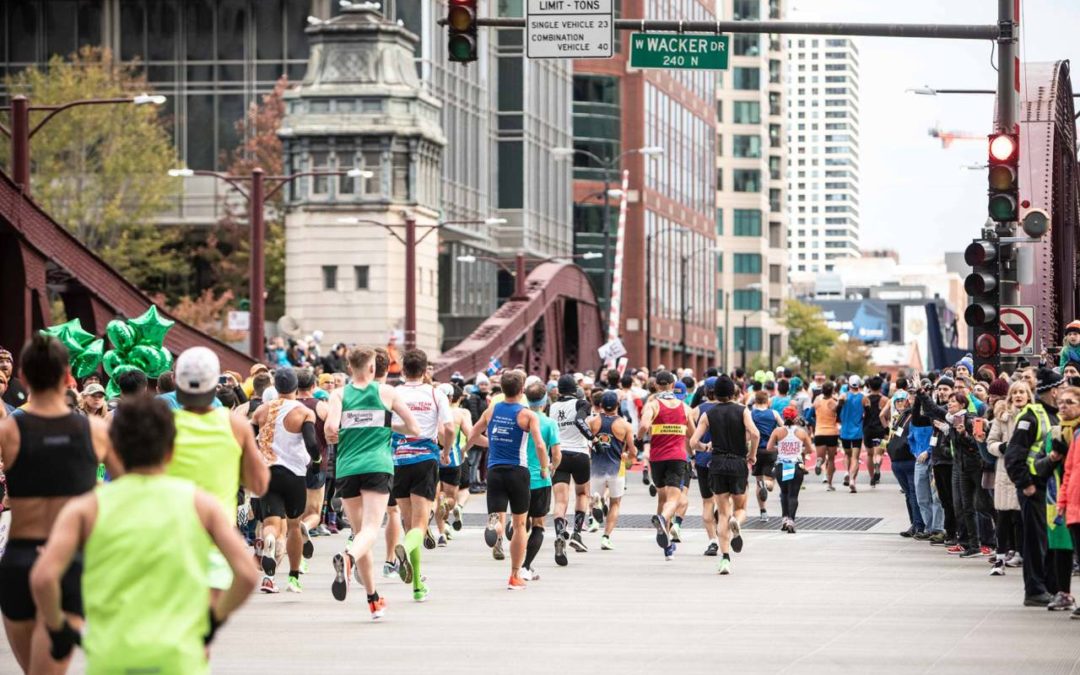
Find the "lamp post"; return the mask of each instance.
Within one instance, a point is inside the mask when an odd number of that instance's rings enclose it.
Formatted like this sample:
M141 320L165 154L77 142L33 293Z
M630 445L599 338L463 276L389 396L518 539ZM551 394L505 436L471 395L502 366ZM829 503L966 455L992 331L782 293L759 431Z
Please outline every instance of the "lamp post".
M131 97L123 97L79 100L57 105L49 105L33 106L25 95L17 95L12 97L10 106L0 107L0 111L10 111L10 129L0 123L0 132L9 137L11 142L11 169L13 181L28 197L30 193L30 139L56 115L62 111L77 107L92 105L130 104L139 105L151 104L156 105L163 104L166 100L165 96L144 94ZM37 125L31 126L30 112L49 112Z
M264 361L265 343L265 226L264 213L265 203L286 185L301 177L310 176L343 176L369 178L373 176L373 172L359 169L352 169L345 171L316 171L300 172L284 176L266 176L264 170L256 166L249 176L240 176L206 170L178 169L169 170L168 175L175 177L209 176L227 182L246 199L249 205L249 214L251 250L249 264L249 287L251 307L249 345L250 356L258 362ZM243 181L250 181L250 187L245 189L242 185ZM267 190L267 180L276 182Z

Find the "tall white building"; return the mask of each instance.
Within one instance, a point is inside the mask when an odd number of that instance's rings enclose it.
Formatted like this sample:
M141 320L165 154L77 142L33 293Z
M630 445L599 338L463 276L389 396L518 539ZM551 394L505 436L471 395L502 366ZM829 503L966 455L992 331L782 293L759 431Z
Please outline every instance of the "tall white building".
M860 256L859 53L853 39L840 37L800 36L788 38L787 78L788 189L789 243L788 264L792 280L797 282L834 269L836 260Z

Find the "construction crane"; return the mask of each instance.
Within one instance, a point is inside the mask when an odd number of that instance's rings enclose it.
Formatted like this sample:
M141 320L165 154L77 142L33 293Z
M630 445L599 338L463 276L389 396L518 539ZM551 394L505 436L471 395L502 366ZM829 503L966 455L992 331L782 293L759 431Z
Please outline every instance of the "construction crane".
M985 134L980 135L969 132L957 131L944 131L938 126L928 130L929 136L940 140L942 144L942 149L948 149L954 141L960 140L965 141L973 141L977 140L985 142L987 138Z

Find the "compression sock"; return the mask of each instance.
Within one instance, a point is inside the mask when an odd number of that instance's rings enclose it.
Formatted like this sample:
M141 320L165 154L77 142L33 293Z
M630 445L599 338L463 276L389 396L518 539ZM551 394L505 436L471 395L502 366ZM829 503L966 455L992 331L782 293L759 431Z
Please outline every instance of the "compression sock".
M560 517L556 517L554 520L555 531L557 537L562 537L563 534L566 528L567 522L565 518Z
M378 601L380 596L379 596L378 592L375 592L375 593L367 595L367 600L369 603L372 602L376 602Z
M420 528L414 528L406 533L404 539L404 547L408 555L410 563L413 569L413 587L415 591L421 587L420 554L423 538L423 530Z
M730 560L730 554L728 553L723 553L723 558L726 560Z
M579 533L583 530L586 515L584 511L575 511L574 524L574 532Z
M684 519L680 516L676 515L675 517L674 515L674 523L679 526L681 527L683 520Z
M526 555L524 562L524 567L531 569L532 564L536 556L541 549L544 537L544 527L534 525L527 541Z

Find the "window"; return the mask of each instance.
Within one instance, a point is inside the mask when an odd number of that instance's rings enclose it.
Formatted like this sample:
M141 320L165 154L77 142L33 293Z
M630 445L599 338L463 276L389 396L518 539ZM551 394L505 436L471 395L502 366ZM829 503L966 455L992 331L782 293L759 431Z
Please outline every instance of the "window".
M716 117L718 122L723 122L723 101L717 101L716 110Z
M762 268L762 258L760 254L752 253L734 253L734 273L739 274L761 274Z
M621 152L621 116L619 79L612 77L584 75L575 75L573 79L573 115L574 147L591 152L600 157L615 157ZM583 153L575 153L574 158L574 179L604 179L604 168ZM520 141L515 148L520 154L521 148ZM515 110L521 111L520 104ZM498 59L502 62L508 59Z
M733 190L736 192L761 192L761 171L756 169L733 169Z
M736 236L742 236L761 237L761 211L756 209L734 209L734 215L733 234Z
M762 144L760 135L734 135L732 149L734 157L747 158L760 158Z
M365 265L354 266L355 286L356 290L369 290L369 266Z
M733 329L734 334L733 339L735 347L740 350L744 348L748 351L754 352L761 351L762 347L762 329L759 327L749 327L735 326Z
M769 127L770 147L780 147L782 144L781 125L777 124L770 124Z
M783 246L782 237L783 228L780 222L769 222L769 246L772 248L780 248Z
M760 0L734 0L733 5L733 16L734 20L760 20Z
M756 101L733 101L733 119L735 124L760 124L760 102Z
M716 234L722 237L723 233L723 209L719 208L716 211Z
M781 196L781 189L777 188L770 188L769 193L770 212L778 212L782 211ZM800 195L800 201L803 196L805 195Z
M723 156L723 134L717 134L716 141L716 156L720 157Z
M769 82L774 84L781 83L781 61L774 59L769 59Z
M716 309L722 310L724 307L724 297L725 291L722 289L717 289L716 294Z
M782 282L782 269L780 265L769 265L769 283L778 284ZM773 302L770 299L770 304Z
M724 269L723 260L723 252L716 252L716 273L723 273Z
M323 282L324 290L337 290L337 266L322 266Z
M733 297L733 310L754 311L762 309L762 294L760 290L744 289L734 290Z
M775 116L782 115L781 106L781 94L778 92L769 92L769 114Z
M758 90L760 87L760 69L755 67L734 67L733 84L734 88L738 90Z
M757 34L744 34L738 33L734 35L733 46L733 53L737 56L755 56L759 54L760 50L760 36Z
M781 180L781 159L777 156L769 156L769 171L771 180Z

